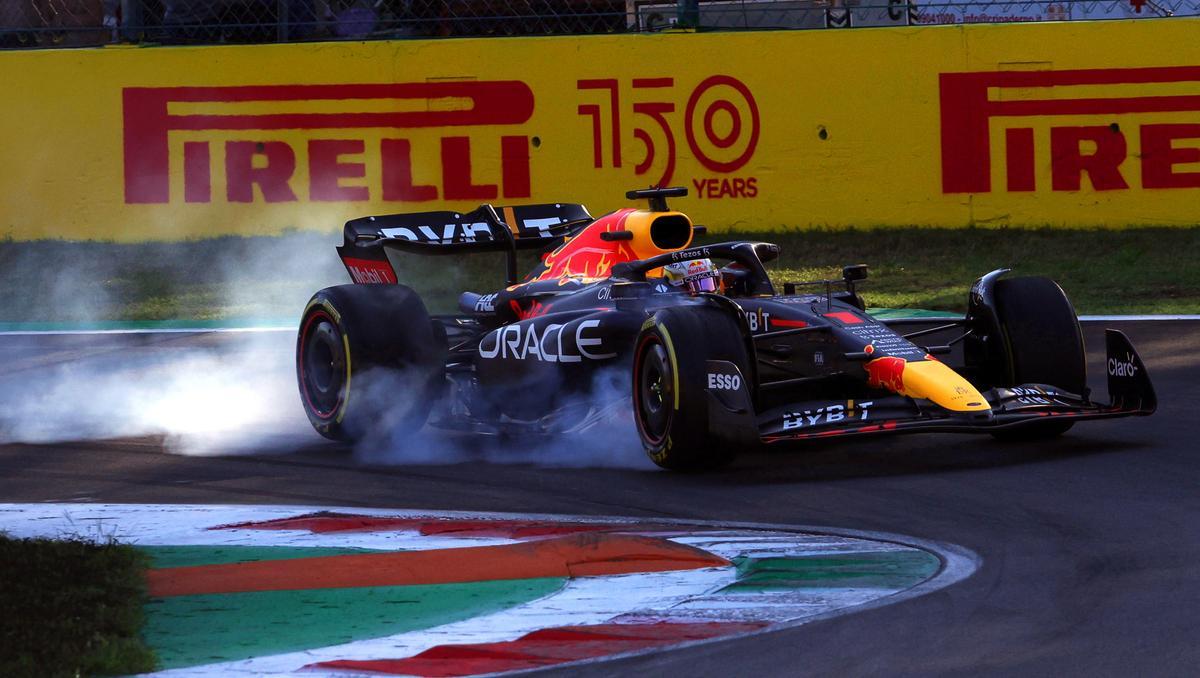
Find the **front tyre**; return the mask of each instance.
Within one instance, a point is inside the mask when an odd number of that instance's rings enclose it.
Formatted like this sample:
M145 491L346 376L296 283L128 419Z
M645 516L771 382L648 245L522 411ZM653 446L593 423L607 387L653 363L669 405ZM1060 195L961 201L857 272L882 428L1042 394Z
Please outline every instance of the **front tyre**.
M1081 396L1086 392L1086 363L1084 342L1075 310L1060 286L1051 279L1043 277L1018 277L999 280L995 286L994 295L1003 355L1001 373L1008 387L1031 383L1050 385ZM1023 441L1050 438L1060 435L1072 427L1072 421L1040 421L992 434L999 440Z
M418 295L406 286L398 285L344 285L323 289L311 298L301 319L296 348L297 377L303 406L313 428L324 437L341 441L355 441L375 430L396 427L413 430L422 427L444 383L445 333L431 319Z
M672 470L695 471L716 468L727 464L736 456L737 444L710 431L708 395L705 390L708 360L721 360L735 364L744 376L747 372L747 351L737 318L728 312L715 307L690 305L661 309L645 323L635 343L633 371L633 397L634 417L641 440L648 456L660 467Z

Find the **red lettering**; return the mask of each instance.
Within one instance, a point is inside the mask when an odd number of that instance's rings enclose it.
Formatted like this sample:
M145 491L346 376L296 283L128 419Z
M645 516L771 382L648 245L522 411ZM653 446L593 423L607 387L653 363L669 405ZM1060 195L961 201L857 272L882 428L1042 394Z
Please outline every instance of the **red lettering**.
M366 148L363 140L310 140L308 144L309 164L309 200L330 202L351 201L365 201L369 199L369 189L364 186L341 186L340 179L360 179L366 177L366 167L364 163L339 162L342 155L362 154Z
M411 151L411 142L406 139L382 139L381 144L382 178L382 196L384 201L422 202L436 200L438 196L437 187L432 185L413 185Z
M211 203L211 159L209 142L185 142L183 147L184 153L184 184L185 202L192 203Z
M534 110L534 92L521 81L466 81L458 82L374 84L294 85L210 87L124 88L122 92L123 105L125 202L129 204L166 203L170 201L169 132L176 131L371 129L419 129L472 126L517 125L528 121ZM287 111L287 102L323 101L328 102L351 102L360 100L416 102L409 110L378 112L297 113ZM261 114L213 113L180 113L168 111L171 102L229 104L244 102L274 102L281 111ZM449 98L468 99L467 105L450 110L432 110L422 103ZM234 150L237 160L248 153L240 148ZM244 193L244 184L234 191Z
M1029 128L1011 128L1006 130L1006 154L1007 190L1011 192L1026 191L1034 191L1036 187L1033 130Z
M1051 129L1051 152L1052 188L1056 191L1080 191L1083 172L1088 174L1093 187L1096 191L1127 189L1128 185L1118 169L1127 156L1127 146L1124 134L1107 126L1084 126L1080 127L1056 127ZM1094 153L1084 155L1079 144L1085 140L1095 142L1096 148Z
M703 199L738 198L755 198L758 194L757 177L735 177L733 178L722 178L692 179L692 184L697 196Z
M592 119L593 151L593 167L598 168L603 167L602 139L600 113L600 109L599 105L593 104L580 104L577 109L578 115L589 115Z
M343 262L354 282L358 284L395 284L397 280L394 273L389 264L383 261L376 261L351 258L344 258Z
M505 198L527 198L531 196L529 141L527 136L501 136L501 152L502 184Z
M498 193L496 185L488 184L478 185L472 184L472 167L470 153L470 139L466 137L444 137L441 141L441 153L444 195L447 200L491 200L496 198Z
M258 184L266 203L297 201L297 199L289 184L296 165L294 150L286 143L278 141L268 142L231 141L226 143L226 164L227 198L229 202L254 202L254 185ZM254 160L257 155L266 158L266 166L254 167Z
M1200 172L1174 172L1174 165L1200 162L1200 147L1173 148L1172 141L1178 139L1200 139L1200 124L1152 124L1141 126L1142 188L1200 188Z
M577 81L577 90L607 90L609 95L609 102L611 137L611 149L613 166L618 168L622 166L620 110L619 95L619 85L617 79L586 79ZM600 152L601 140L600 118L601 110L599 104L579 105L578 110L579 115L588 115L593 117L593 157L594 167L602 167L602 157Z
M997 118L1048 116L1110 116L1140 113L1200 111L1200 97L1190 94L1170 95L1063 98L1052 95L1068 86L1164 83L1193 83L1200 79L1200 66L1171 66L1167 67L1031 71L993 71L940 74L942 189L944 193L990 192L991 188L990 120ZM1125 188L1125 182L1113 162L1116 156L1113 152L1126 141L1115 133L1098 143L1098 152L1085 160L1100 171L1089 173L1097 190ZM1080 155L1076 144L1073 148L1070 137L1059 135L1065 160L1051 164L1058 169L1054 189L1060 190L1058 184L1078 186L1083 167L1070 167ZM1008 87L1045 92L1042 98L1002 96Z

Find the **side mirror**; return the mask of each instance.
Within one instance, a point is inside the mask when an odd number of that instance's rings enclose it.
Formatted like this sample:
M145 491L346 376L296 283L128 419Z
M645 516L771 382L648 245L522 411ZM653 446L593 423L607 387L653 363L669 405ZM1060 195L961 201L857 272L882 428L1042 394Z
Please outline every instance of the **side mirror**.
M865 264L856 264L843 267L842 272L843 279L847 282L857 282L868 278L868 266Z

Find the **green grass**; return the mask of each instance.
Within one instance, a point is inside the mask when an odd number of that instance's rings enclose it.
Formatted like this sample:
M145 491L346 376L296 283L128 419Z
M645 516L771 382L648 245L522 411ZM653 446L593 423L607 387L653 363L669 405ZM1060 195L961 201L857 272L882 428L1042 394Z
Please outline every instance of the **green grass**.
M870 278L861 288L869 306L964 311L970 286L983 273L998 268L1013 268L1013 275L1042 275L1058 280L1081 314L1200 313L1200 265L1193 253L1200 252L1200 228L1109 230L934 229L908 228L898 229L738 233L741 238L779 243L785 252L771 270L775 282L838 278L842 264L869 263ZM708 236L706 241L724 240L726 236Z
M872 276L862 289L869 305L963 311L969 286L980 275L998 267L1013 267L1016 275L1045 275L1060 281L1081 313L1200 313L1200 228L1107 230L890 228L886 229L749 232L709 235L705 242L736 239L768 240L784 246L783 256L770 268L776 282L838 277L843 263L868 263ZM0 242L0 322L56 322L126 320L216 320L232 318L297 318L311 293L324 286L349 282L334 250L341 235L297 231L277 238L231 237L175 243ZM400 277L435 288L430 304L437 310L449 311L459 290L492 291L503 284L498 255L416 258Z
M156 659L138 635L144 621L143 604L146 599L143 571L149 566L149 558L132 547L111 542L97 543L81 539L12 539L0 534L0 671L0 675L12 678L126 674L153 670Z

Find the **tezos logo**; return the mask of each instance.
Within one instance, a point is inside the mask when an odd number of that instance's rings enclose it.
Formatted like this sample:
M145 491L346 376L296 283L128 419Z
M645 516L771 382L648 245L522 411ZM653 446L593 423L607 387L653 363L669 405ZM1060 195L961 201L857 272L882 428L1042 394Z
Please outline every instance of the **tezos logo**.
M673 261L686 261L691 259L706 258L710 256L710 251L708 247L699 247L686 250L670 252Z
M740 389L742 381L740 376L735 374L708 373L707 378L707 388L715 390L736 390Z
M1123 377L1131 377L1135 376L1137 369L1133 354L1127 353L1126 359L1123 361L1111 357L1108 361L1108 374L1112 376Z

